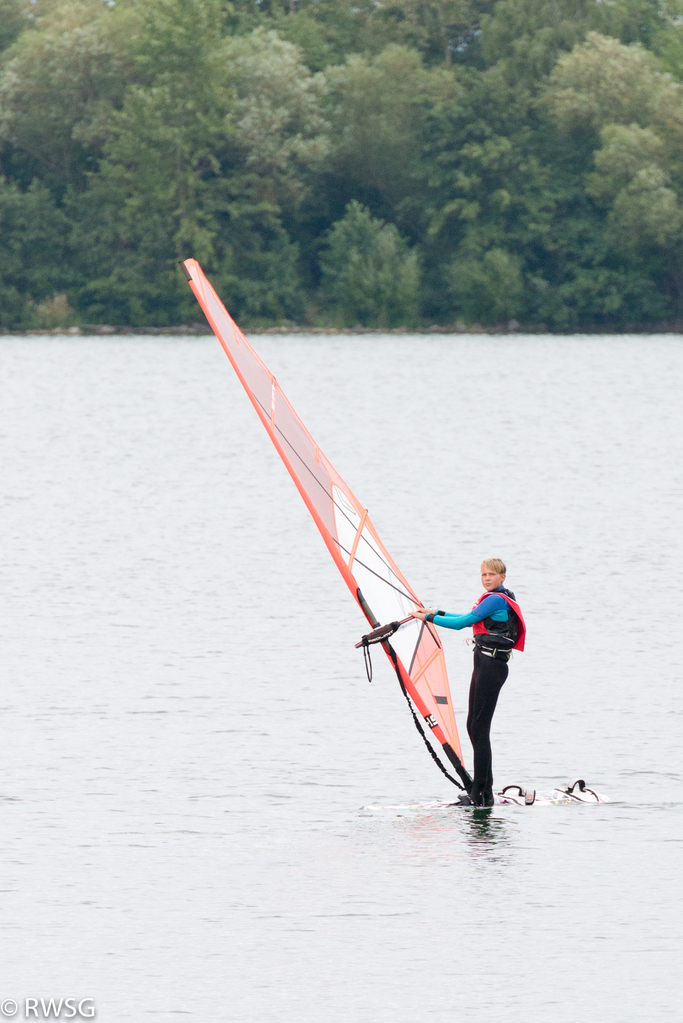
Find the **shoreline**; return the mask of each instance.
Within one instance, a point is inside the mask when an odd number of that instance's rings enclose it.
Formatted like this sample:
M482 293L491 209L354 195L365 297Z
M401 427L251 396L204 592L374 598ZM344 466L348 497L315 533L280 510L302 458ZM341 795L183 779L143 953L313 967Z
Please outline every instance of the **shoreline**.
M475 324L469 326L459 323L452 325L431 325L420 328L399 327L391 328L377 328L358 326L341 328L320 326L304 326L296 324L284 324L267 327L248 328L245 332L252 336L279 335L283 336L296 335L410 335L415 336L438 335L502 335L601 336L683 334L683 321L670 321L647 325L622 324L617 327L599 326L561 330L551 330L544 324L537 325L501 324L490 326ZM214 336L209 325L190 324L164 327L150 326L144 327L97 325L19 330L8 330L0 328L0 339L12 337L113 337L120 335L191 337Z

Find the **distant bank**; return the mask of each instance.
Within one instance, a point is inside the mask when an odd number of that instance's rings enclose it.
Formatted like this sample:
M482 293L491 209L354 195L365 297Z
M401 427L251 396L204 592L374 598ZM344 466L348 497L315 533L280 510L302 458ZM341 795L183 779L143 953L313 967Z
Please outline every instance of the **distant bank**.
M683 334L683 321L674 321L645 324L624 324L608 328L604 326L587 327L580 330L552 330L544 324L523 325L514 322L492 326L456 324L446 325L431 325L420 328L408 327L381 328L357 326L340 328L319 326L308 326L291 323L253 328L246 333L252 336L277 335L413 335L423 336L431 334L450 335L552 334L557 335L641 335ZM209 325L191 324L190 325L137 327L105 325L88 325L65 328L4 331L0 332L0 341L4 337L91 337L135 335L142 336L214 336Z

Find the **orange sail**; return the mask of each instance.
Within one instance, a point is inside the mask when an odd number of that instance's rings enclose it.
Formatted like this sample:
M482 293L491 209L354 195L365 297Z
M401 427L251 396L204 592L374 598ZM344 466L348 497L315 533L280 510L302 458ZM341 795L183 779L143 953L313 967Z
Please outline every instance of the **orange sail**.
M190 258L181 264L197 299L314 520L329 551L350 590L373 627L405 618L411 610L423 606L380 540L367 512L321 451L271 373L233 321L196 260ZM382 645L396 672L403 691L414 706L413 716L424 736L417 714L422 718L466 787L472 783L462 764L462 754L451 699L443 650L434 628L413 618ZM433 757L450 780L462 787L443 767L431 744L427 744Z

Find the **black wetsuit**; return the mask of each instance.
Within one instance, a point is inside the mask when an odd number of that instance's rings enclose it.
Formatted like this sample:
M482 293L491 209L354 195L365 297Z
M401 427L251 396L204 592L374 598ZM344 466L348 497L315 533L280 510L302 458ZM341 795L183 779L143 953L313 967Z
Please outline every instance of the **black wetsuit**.
M472 744L474 755L474 777L470 797L475 805L493 805L493 782L490 731L492 720L502 686L507 678L509 669L506 655L488 656L475 647L474 656L474 667L469 694L469 707L467 721L467 730Z

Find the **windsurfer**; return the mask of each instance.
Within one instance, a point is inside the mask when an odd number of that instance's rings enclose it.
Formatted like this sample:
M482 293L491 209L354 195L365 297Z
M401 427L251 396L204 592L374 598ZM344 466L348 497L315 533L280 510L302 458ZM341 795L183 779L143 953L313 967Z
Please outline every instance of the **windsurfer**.
M525 626L521 611L512 592L504 587L507 566L500 559L490 558L481 563L481 580L485 591L469 613L461 615L441 614L432 609L423 608L412 612L412 616L439 626L458 630L473 626L474 640L474 668L470 686L467 729L474 751L474 780L468 796L474 806L490 806L494 805L490 728L500 691L508 675L508 663L512 649L524 650Z

